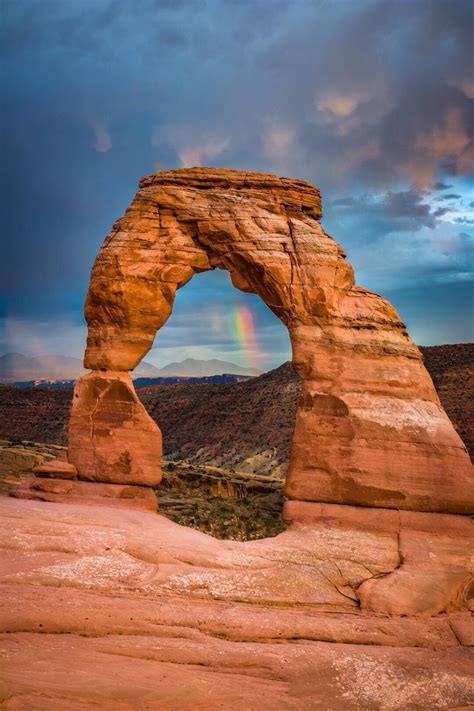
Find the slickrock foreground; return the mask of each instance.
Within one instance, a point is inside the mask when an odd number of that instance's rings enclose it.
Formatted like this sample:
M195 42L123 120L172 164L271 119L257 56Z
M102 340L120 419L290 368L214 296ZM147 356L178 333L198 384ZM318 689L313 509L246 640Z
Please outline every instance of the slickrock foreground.
M2 709L13 710L156 709L322 709L329 711L460 708L474 702L473 655L474 627L466 609L457 609L460 594L466 594L462 571L473 548L469 522L461 517L391 512L327 505L309 525L296 524L274 539L242 543L220 540L178 525L157 514L115 507L23 501L1 498L0 503L1 545L0 605L2 669L6 679ZM390 599L393 617L371 613L381 596ZM411 590L414 583L423 594L423 609L413 610Z
M320 191L304 182L210 168L159 173L143 180L134 201L106 239L94 265L85 309L89 328L85 364L91 371L75 387L70 423L67 460L43 463L15 494L22 500L1 502L5 526L3 575L8 682L6 708L98 708L262 709L262 702L274 709L456 709L473 701L470 607L473 595L473 522L466 514L474 512L472 467L465 447L443 409L419 352L390 303L356 285L342 249L320 226ZM295 369L303 380L285 489L284 518L290 527L275 538L244 542L220 541L156 515L152 487L160 483L161 433L137 397L128 373L147 354L157 331L171 314L175 292L197 273L215 268L227 269L236 288L257 293L289 328Z

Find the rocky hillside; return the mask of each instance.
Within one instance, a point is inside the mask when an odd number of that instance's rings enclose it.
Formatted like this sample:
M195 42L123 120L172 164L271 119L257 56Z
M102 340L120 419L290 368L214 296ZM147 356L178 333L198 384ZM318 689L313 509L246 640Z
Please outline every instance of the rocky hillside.
M72 394L72 388L65 388L44 389L31 387L27 388L21 388L11 385L0 384L0 438L13 441L28 440L47 443L67 445L67 424Z
M444 408L467 447L474 461L474 344L457 344L422 348L426 366L430 373Z
M296 400L301 384L287 362L275 370L248 381L231 384L183 384L142 387L138 392L147 409L162 429L166 456L170 459L186 460L199 465L205 464L243 472L255 472L263 475L284 476L293 428ZM66 444L66 425L72 392L68 387L46 390L31 388L21 389L10 386L0 386L0 437L11 440L27 439L39 442ZM432 376L444 407L473 456L474 452L474 343L422 348L427 366Z
M139 391L140 398L162 430L166 456L172 459L186 459L195 463L211 463L215 466L263 474L285 475L295 416L296 400L301 384L288 362L276 369L249 381L228 385L183 385L143 388Z

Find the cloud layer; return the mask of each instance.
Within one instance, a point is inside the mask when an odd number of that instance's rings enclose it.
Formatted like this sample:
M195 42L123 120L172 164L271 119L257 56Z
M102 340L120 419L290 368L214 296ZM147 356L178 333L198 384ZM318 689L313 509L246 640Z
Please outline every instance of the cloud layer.
M4 0L1 45L3 53L2 224L5 244L0 269L3 290L2 307L9 320L54 321L57 311L74 324L78 321L92 260L105 234L130 201L140 177L153 171L191 165L211 165L268 171L309 180L323 189L324 227L345 247L357 270L358 281L391 297L405 315L404 291L422 288L418 296L420 325L431 318L430 339L447 341L453 319L463 313L462 326L468 329L470 303L464 299L453 314L439 312L431 289L445 290L472 282L472 142L474 79L470 67L472 4L464 0L418 0L401 3L390 0L271 0L120 0L41 0ZM197 344L182 333L183 350ZM473 338L467 329L456 336L460 341ZM196 294L182 297L191 307Z

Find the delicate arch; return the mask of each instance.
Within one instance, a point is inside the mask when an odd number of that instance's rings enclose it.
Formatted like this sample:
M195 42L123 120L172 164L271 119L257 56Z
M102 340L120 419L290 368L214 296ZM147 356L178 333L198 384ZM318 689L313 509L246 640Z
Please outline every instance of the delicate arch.
M85 310L89 328L85 365L93 371L77 383L69 430L69 459L84 480L141 485L157 484L160 478L161 434L139 403L127 372L135 367L151 348L156 332L170 316L176 291L197 273L218 267L229 271L235 288L256 293L288 327L293 349L293 365L305 382L299 402L286 491L290 516L298 518L298 501L328 502L430 511L466 512L473 509L471 466L465 448L443 410L419 352L392 306L379 296L355 285L353 271L339 245L320 227L321 200L319 191L308 183L261 174L218 169L196 168L155 174L142 180L134 201L106 239L94 264Z

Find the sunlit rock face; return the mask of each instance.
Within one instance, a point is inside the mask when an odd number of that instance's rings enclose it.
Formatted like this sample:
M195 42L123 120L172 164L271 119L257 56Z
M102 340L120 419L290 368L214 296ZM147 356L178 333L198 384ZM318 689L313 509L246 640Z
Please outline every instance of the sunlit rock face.
M139 401L128 373L118 372L93 372L78 381L74 393L69 430L69 460L74 463L82 480L122 484L156 486L161 479L159 463L162 453L160 430Z
M156 332L171 315L175 293L197 273L217 268L229 270L235 288L258 294L289 329L293 351L293 365L305 383L298 407L286 492L288 499L310 502L327 502L412 510L463 513L474 510L471 464L464 446L444 412L420 354L393 307L381 297L355 285L353 271L339 245L320 227L321 201L319 190L301 181L223 169L195 168L155 174L143 179L131 205L106 238L93 267L85 311L89 327L85 366L95 372L77 383L69 431L69 460L77 467L79 478L113 483L156 484L160 478L161 435L137 399L125 373L135 367L151 348Z

